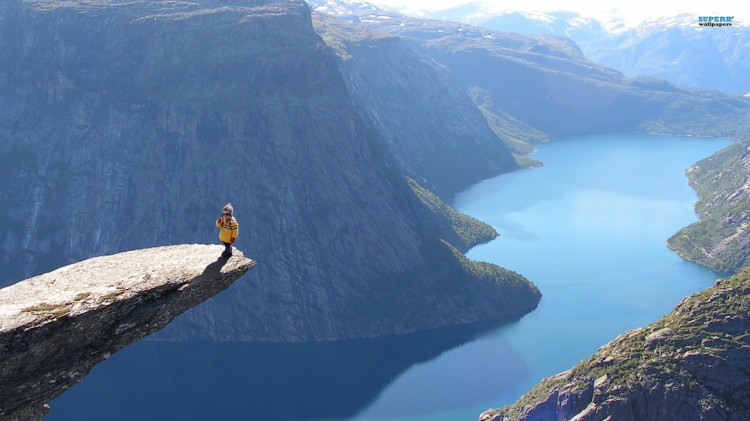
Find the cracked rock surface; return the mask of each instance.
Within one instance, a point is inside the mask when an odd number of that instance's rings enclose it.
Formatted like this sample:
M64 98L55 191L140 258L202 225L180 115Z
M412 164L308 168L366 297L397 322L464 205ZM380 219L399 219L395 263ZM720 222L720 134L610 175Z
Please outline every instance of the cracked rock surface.
M178 245L138 250L88 259L18 283L0 290L0 406L0 419L40 419L47 403L84 378L93 366L124 347L162 328L178 315L220 293L256 264L237 250L230 259L219 258L224 247L216 245Z

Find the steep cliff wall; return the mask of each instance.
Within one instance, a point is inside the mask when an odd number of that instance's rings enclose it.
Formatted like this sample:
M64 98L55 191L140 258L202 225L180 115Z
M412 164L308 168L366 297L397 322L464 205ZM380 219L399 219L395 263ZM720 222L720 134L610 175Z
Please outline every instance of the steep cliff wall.
M342 19L346 19L372 31L398 36L422 47L421 51L445 69L464 89L486 116L496 134L517 154L528 153L532 148L528 143L554 136L612 132L641 131L741 138L750 130L750 100L709 91L683 89L658 79L628 79L618 72L592 62L585 57L574 43L567 38L539 35L532 36L489 30L465 24L409 17L383 11L373 11L351 5L342 8L347 12L329 8L325 9Z
M43 405L83 379L94 366L129 344L161 329L176 316L223 291L254 266L255 262L237 251L231 259L217 258L223 250L222 246L182 245L139 250L89 259L18 283L0 290L0 415L0 419L41 419Z
M636 420L640 421L701 420L750 420L750 335L750 268L732 277L720 281L714 286L683 300L674 311L652 325L624 334L569 371L544 380L513 405L497 410L487 411L478 418L483 421L515 420L519 421L574 420Z
M358 25L353 25L320 13L314 13L314 26L326 42L337 50L342 74L359 111L382 137L389 151L407 174L445 199L451 198L453 194L475 182L517 169L517 165L510 151L490 128L485 118L461 85L446 67L436 61L414 43L402 38L370 32Z
M419 217L424 208L374 130L363 122L352 101L333 54L313 29L309 9L302 1L103 1L36 1L3 3L0 17L0 159L0 249L5 283L95 255L166 244L217 242L214 221L224 203L233 202L240 225L238 246L252 251L262 264L251 281L238 286L226 297L198 307L159 334L164 338L293 341L346 338L405 332L499 317L516 317L536 307L540 292L517 274L509 284L501 270L492 280L478 275Z

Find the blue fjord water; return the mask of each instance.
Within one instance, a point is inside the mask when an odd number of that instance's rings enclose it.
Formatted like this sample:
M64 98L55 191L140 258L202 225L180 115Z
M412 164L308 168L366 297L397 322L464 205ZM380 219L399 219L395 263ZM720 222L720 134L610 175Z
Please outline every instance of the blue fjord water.
M696 220L693 205L697 198L683 173L687 167L730 143L723 140L633 134L561 138L539 148L536 158L546 164L542 168L523 170L484 181L457 195L454 207L494 226L502 234L498 239L470 250L469 258L495 263L528 276L544 294L537 310L511 324L492 323L377 339L311 344L242 344L137 342L96 367L88 378L51 403L53 410L47 420L168 420L475 420L481 411L513 402L541 378L564 371L628 329L649 324L672 309L683 297L710 286L719 275L682 260L663 244L678 229Z

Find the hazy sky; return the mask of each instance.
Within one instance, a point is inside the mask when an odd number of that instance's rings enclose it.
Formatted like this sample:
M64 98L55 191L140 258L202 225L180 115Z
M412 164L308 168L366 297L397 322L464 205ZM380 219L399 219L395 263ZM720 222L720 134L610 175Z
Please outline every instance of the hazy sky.
M698 16L734 16L736 20L746 23L750 22L750 1L744 0L683 0L679 1L639 0L549 0L545 1L523 0L476 0L494 10L516 10L540 12L548 12L560 10L575 11L587 17L593 17L601 19L613 18L642 19L650 20L662 16L671 16L683 13L689 13ZM396 8L414 13L442 10L470 2L466 0L369 0L369 2L377 5Z

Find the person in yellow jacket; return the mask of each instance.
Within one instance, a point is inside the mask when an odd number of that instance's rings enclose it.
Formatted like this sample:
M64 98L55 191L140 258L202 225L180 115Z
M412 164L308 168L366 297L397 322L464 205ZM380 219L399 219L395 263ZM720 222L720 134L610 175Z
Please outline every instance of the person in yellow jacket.
M233 216L233 206L229 203L224 206L221 217L216 222L216 226L220 229L219 234L219 238L225 246L225 250L222 254L222 257L227 258L232 257L232 245L235 241L238 235L239 225L237 221Z

